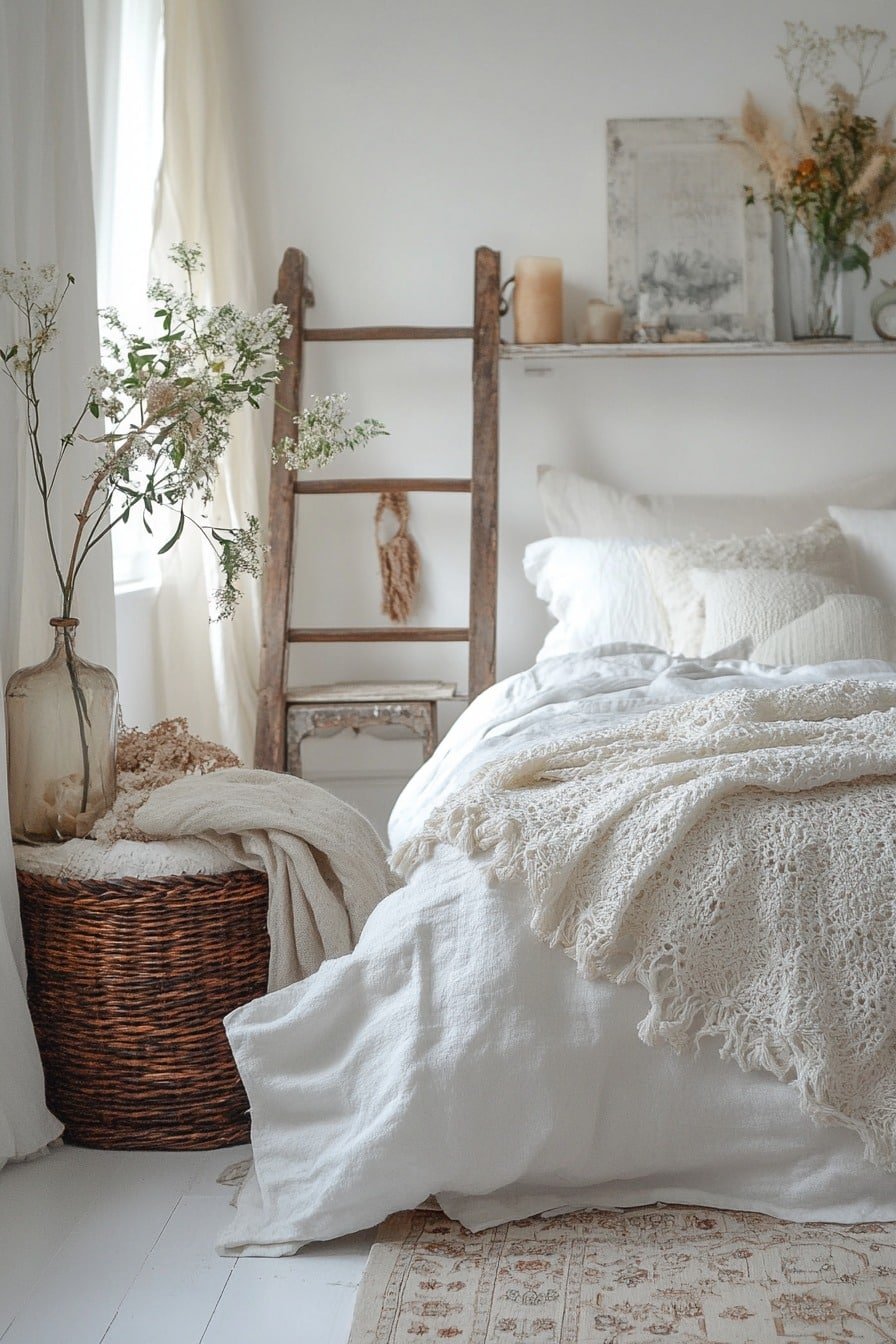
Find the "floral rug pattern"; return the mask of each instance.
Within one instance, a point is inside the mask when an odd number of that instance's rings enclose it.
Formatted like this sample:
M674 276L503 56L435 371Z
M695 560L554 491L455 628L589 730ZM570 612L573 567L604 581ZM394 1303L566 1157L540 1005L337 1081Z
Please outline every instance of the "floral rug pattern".
M381 1225L360 1289L349 1344L588 1344L648 1344L663 1337L685 1344L815 1344L869 1344L896 1340L896 1223L852 1226L786 1223L760 1215L703 1209L654 1206L630 1211L583 1212L552 1219L534 1218L473 1234L439 1213L421 1210L394 1215Z

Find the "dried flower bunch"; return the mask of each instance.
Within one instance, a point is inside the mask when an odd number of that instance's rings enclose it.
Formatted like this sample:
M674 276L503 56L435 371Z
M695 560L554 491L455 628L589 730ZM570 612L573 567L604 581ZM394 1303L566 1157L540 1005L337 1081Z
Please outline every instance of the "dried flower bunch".
M114 527L137 515L151 535L160 523L166 530L160 554L174 547L188 524L197 529L216 554L223 580L215 595L217 617L230 617L239 598L238 578L260 573L263 555L258 518L249 515L241 526L218 526L207 518L223 456L231 440L231 415L246 404L256 408L281 371L281 343L289 333L287 313L281 304L250 315L231 304L208 308L196 300L193 280L203 266L200 249L180 243L170 255L185 277L184 289L155 280L148 291L158 326L151 338L128 330L115 309L104 310L103 363L88 372L83 405L50 457L40 443L39 364L57 337L60 309L75 279L52 266L0 268L0 295L8 298L17 312L18 338L0 349L2 367L25 401L32 465L41 500L51 556L60 590L62 617L71 616L77 577L88 554ZM346 399L326 397L298 419L299 442L288 439L274 451L295 467L325 462L344 447L355 448L386 429L370 420L352 430L345 427ZM85 466L86 496L78 512L71 549L65 555L51 525L50 502L64 458L76 445L93 449Z
M747 142L772 178L768 201L783 216L790 233L799 224L805 228L812 242L838 261L844 270L861 270L869 281L871 260L896 248L896 232L889 218L896 208L896 146L893 110L881 122L860 112L860 103L867 90L896 76L896 51L887 49L886 32L861 26L838 26L833 38L824 37L803 22L785 24L786 39L777 50L796 103L796 129L789 138L748 93L742 111L742 127ZM853 89L832 78L837 62L851 65ZM806 100L806 87L813 81L825 91L823 108Z
M108 845L119 840L147 841L148 837L134 822L135 813L154 790L191 774L205 775L217 770L241 766L238 757L222 746L197 738L190 733L186 719L179 717L161 721L148 730L122 729L119 734L116 760L118 785L114 808L93 824L90 837Z

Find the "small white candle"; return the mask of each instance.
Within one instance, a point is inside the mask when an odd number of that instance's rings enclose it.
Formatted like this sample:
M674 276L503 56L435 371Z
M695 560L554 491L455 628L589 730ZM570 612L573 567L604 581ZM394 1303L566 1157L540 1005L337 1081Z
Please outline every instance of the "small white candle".
M543 257L523 257L516 262L513 301L515 340L516 344L550 344L561 343L563 338L563 294L562 263L559 258Z
M623 309L598 299L591 299L587 305L586 332L588 341L594 343L616 343L620 341L624 314Z

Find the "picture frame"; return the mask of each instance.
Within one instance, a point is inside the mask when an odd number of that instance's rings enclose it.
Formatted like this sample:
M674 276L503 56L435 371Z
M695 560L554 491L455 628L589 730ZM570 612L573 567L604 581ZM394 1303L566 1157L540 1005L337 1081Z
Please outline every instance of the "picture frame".
M769 342L775 340L771 209L763 198L766 184L743 142L737 118L670 118L666 119L614 119L607 122L609 298L625 310L627 335L639 328L656 333L699 333L695 340ZM745 187L754 189L755 204L747 205Z

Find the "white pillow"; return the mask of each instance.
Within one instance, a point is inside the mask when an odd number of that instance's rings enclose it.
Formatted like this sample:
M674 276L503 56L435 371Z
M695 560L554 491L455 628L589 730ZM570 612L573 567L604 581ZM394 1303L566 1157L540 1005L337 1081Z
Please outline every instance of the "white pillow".
M892 607L896 607L896 510L883 508L849 508L831 505L828 510L846 537L853 555L858 585L861 591L877 598Z
M896 472L868 476L827 490L824 495L774 496L636 495L579 474L554 467L538 467L538 489L549 532L556 536L609 537L664 541L756 535L767 528L777 532L796 531L823 515L831 498L848 505L896 505Z
M644 567L640 563L637 545L621 541L557 537L534 542L525 548L524 572L558 623L548 634L537 660L570 652L579 652L603 643L627 642L663 648L665 622Z
M753 648L753 661L774 666L816 664L845 660L878 659L888 662L896 661L896 614L876 598L863 595L838 593L825 598L821 604L777 631Z
M704 656L743 639L751 639L755 647L776 631L820 605L828 595L838 590L837 580L816 574L768 569L713 570L698 568L690 570L690 580L703 602L705 620L701 652Z
M735 537L665 546L645 546L639 553L652 581L655 592L665 612L667 624L666 649L688 656L699 656L703 645L705 617L702 597L692 582L691 570L772 569L790 571L806 571L836 579L836 589L851 589L853 576L850 553L845 539L832 518L824 518L803 531L789 534L768 534L747 538Z

